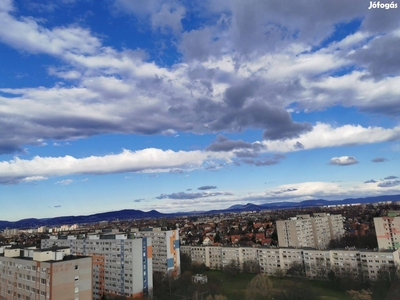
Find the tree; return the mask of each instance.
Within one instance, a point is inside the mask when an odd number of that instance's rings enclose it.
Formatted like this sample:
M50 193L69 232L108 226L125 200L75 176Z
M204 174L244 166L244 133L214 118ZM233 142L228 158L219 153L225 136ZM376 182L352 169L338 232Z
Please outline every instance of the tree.
M298 281L287 288L283 289L281 289L276 293L273 295L273 299L276 300L315 300L319 299L318 294L316 294L315 290L311 287L309 281L305 279L301 279L300 282Z
M272 287L272 283L268 276L264 274L258 274L253 278L247 286L246 293L246 300L250 300L263 299L270 293L271 293Z
M250 260L243 262L242 271L244 273L260 273L260 268L259 264L257 260Z
M230 278L232 278L239 273L240 269L238 262L236 260L232 259L223 269L223 271L227 273Z
M275 276L281 279L285 276L285 272L281 269L277 269L275 273Z
M175 290L175 284L174 286L175 280L169 274L167 275L161 272L154 272L153 275L153 296L155 300L164 299L169 298L167 299L172 299L172 296Z
M278 241L277 229L275 228L271 236L271 239L277 241Z
M209 269L204 263L192 263L191 271L193 274L197 274L202 273Z
M221 240L220 234L218 231L214 237L214 242L219 243Z
M296 262L293 262L287 272L287 273L289 276L298 277L304 277L305 275L305 268L303 264L295 261Z
M372 291L363 289L359 291L354 290L350 290L346 292L351 298L353 300L372 300Z
M399 298L400 292L400 280L398 279L396 279L392 284L388 292L387 291L387 296L386 300L397 300Z
M180 253L180 257L181 273L183 273L187 271L191 271L192 269L192 261L190 256L184 253Z
M338 278L333 270L330 270L328 273L328 277L329 281L333 282L337 282L338 280Z
M380 269L380 272L377 277L376 281L373 282L372 287L372 298L375 299L385 299L389 291L392 287L399 279L397 271L398 270L394 267L390 269Z

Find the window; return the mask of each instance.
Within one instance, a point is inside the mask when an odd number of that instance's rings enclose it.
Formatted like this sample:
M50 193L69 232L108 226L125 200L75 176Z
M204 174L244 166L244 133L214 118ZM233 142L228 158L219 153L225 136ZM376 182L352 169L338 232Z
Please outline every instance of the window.
M79 269L79 265L75 265L75 270L78 270Z

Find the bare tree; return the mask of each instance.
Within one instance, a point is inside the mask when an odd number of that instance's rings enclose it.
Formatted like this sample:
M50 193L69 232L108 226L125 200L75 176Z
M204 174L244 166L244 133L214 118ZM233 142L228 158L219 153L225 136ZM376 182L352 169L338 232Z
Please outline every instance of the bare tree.
M353 300L372 300L372 291L363 289L359 291L354 290L350 290L346 292L351 298Z
M253 300L257 299L261 297L264 298L270 293L271 293L272 287L272 283L268 276L264 274L258 274L253 278L247 286L246 293L246 300Z

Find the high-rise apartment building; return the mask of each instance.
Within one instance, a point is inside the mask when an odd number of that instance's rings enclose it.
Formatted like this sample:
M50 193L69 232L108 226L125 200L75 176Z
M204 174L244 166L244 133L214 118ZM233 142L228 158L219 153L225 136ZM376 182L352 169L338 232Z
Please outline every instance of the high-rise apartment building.
M374 218L375 229L377 238L378 246L381 249L400 249L400 211L388 211L387 216Z
M152 292L153 284L152 275L153 271L152 266L152 242L150 238L135 238L134 236L125 234L93 234L81 239L76 236L51 236L50 239L45 239L41 241L42 247L50 247L54 245L70 247L72 253L79 255L93 256L93 299L100 299L104 295L117 295L132 298L139 298Z
M287 220L280 220L276 222L276 225L278 237L278 242L280 247L297 247L326 248L328 245L331 239L336 239L343 235L344 231L342 217L341 215L332 215L324 213L315 213L312 217L309 215L298 215Z
M0 299L5 300L12 300L16 299L29 300L92 300L92 257L78 256L72 256L68 247L63 248L55 247L48 249L23 248L15 246L6 246L0 248Z
M12 237L10 236L18 235L19 233L19 229L14 229L16 228L12 229L7 228L3 231L3 235L7 237Z
M159 272L176 276L180 274L180 255L179 230L164 230L160 228L144 228L140 229L132 230L133 235L138 238L142 238L144 237L152 239L153 251L153 272Z

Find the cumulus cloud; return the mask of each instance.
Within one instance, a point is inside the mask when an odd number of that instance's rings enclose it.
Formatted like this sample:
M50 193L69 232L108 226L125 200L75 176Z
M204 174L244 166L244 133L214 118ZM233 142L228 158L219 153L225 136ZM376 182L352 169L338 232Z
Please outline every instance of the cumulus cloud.
M388 160L386 158L378 157L373 159L372 158L372 162L376 162L379 163L380 162L384 162Z
M272 191L272 193L276 194L276 195L284 193L297 191L297 188L288 188L284 189L281 189L276 191Z
M292 147L296 150L299 150L304 149L304 145L298 141L294 144L294 147Z
M55 184L61 185L65 185L63 186L69 185L75 181L71 179L65 179L67 180L63 180L55 182Z
M215 141L211 144L204 150L208 151L212 151L219 152L226 151L226 152L235 150L240 149L251 149L257 151L258 151L265 148L265 146L258 142L252 143L245 142L242 140L231 140L228 138L222 135L218 135Z
M372 179L370 180L368 180L363 183L376 183L377 181Z
M159 29L162 31L169 29L176 33L180 33L182 29L181 21L185 16L186 11L185 7L179 4L179 1L170 1L150 0L143 2L134 1L126 0L115 0L115 7L122 13L129 13L134 14L138 17L146 20L150 23L153 30Z
M392 175L388 176L383 179L386 180L396 179L399 177Z
M333 165L346 166L351 165L359 163L358 162L355 157L351 156L342 156L340 157L334 157L331 159L329 164Z
M348 57L354 61L358 65L362 66L368 70L368 75L364 76L364 78L372 77L376 80L380 80L388 76L397 76L400 74L399 70L400 66L400 60L394 51L400 47L400 42L398 34L392 32L391 34L378 36L369 42L368 47L362 47L352 52Z
M107 174L131 172L142 172L147 173L168 172L177 168L184 168L188 170L204 167L204 163L216 160L229 160L228 156L219 155L216 153L197 151L186 152L182 151L163 150L152 148L135 151L124 150L119 154L111 154L103 156L93 156L82 158L76 158L71 156L57 157L43 157L37 156L30 160L24 160L17 157L12 160L0 162L0 183L14 183L24 181L43 180L47 177L80 174ZM72 183L68 180L64 180L57 183L60 184Z
M214 186L206 185L207 186L202 186L197 189L200 190L205 190L216 189L217 187L218 186Z
M0 40L18 49L35 53L43 53L60 56L70 53L81 55L94 54L101 44L100 40L92 35L90 31L77 26L61 27L57 27L50 29L45 28L37 23L34 19L28 18L17 19L10 15L6 5L5 10L3 5L0 9ZM12 34L17 32L19 34Z
M240 160L241 162L252 165L259 166L268 166L278 164L281 160L285 158L285 156L281 154L275 154L271 156L264 156L259 159L248 158L244 158Z
M400 180L387 180L389 181L385 181L378 183L378 187L385 188L392 187L400 185Z
M346 125L338 127L333 127L332 125L324 123L317 123L310 132L305 133L294 139L278 141L269 141L263 142L267 147L269 151L286 152L311 149L320 148L359 145L376 143L388 141L400 140L400 127L395 127L392 129L388 129L380 127L364 127L360 125ZM302 147L295 146L297 143L301 143Z

